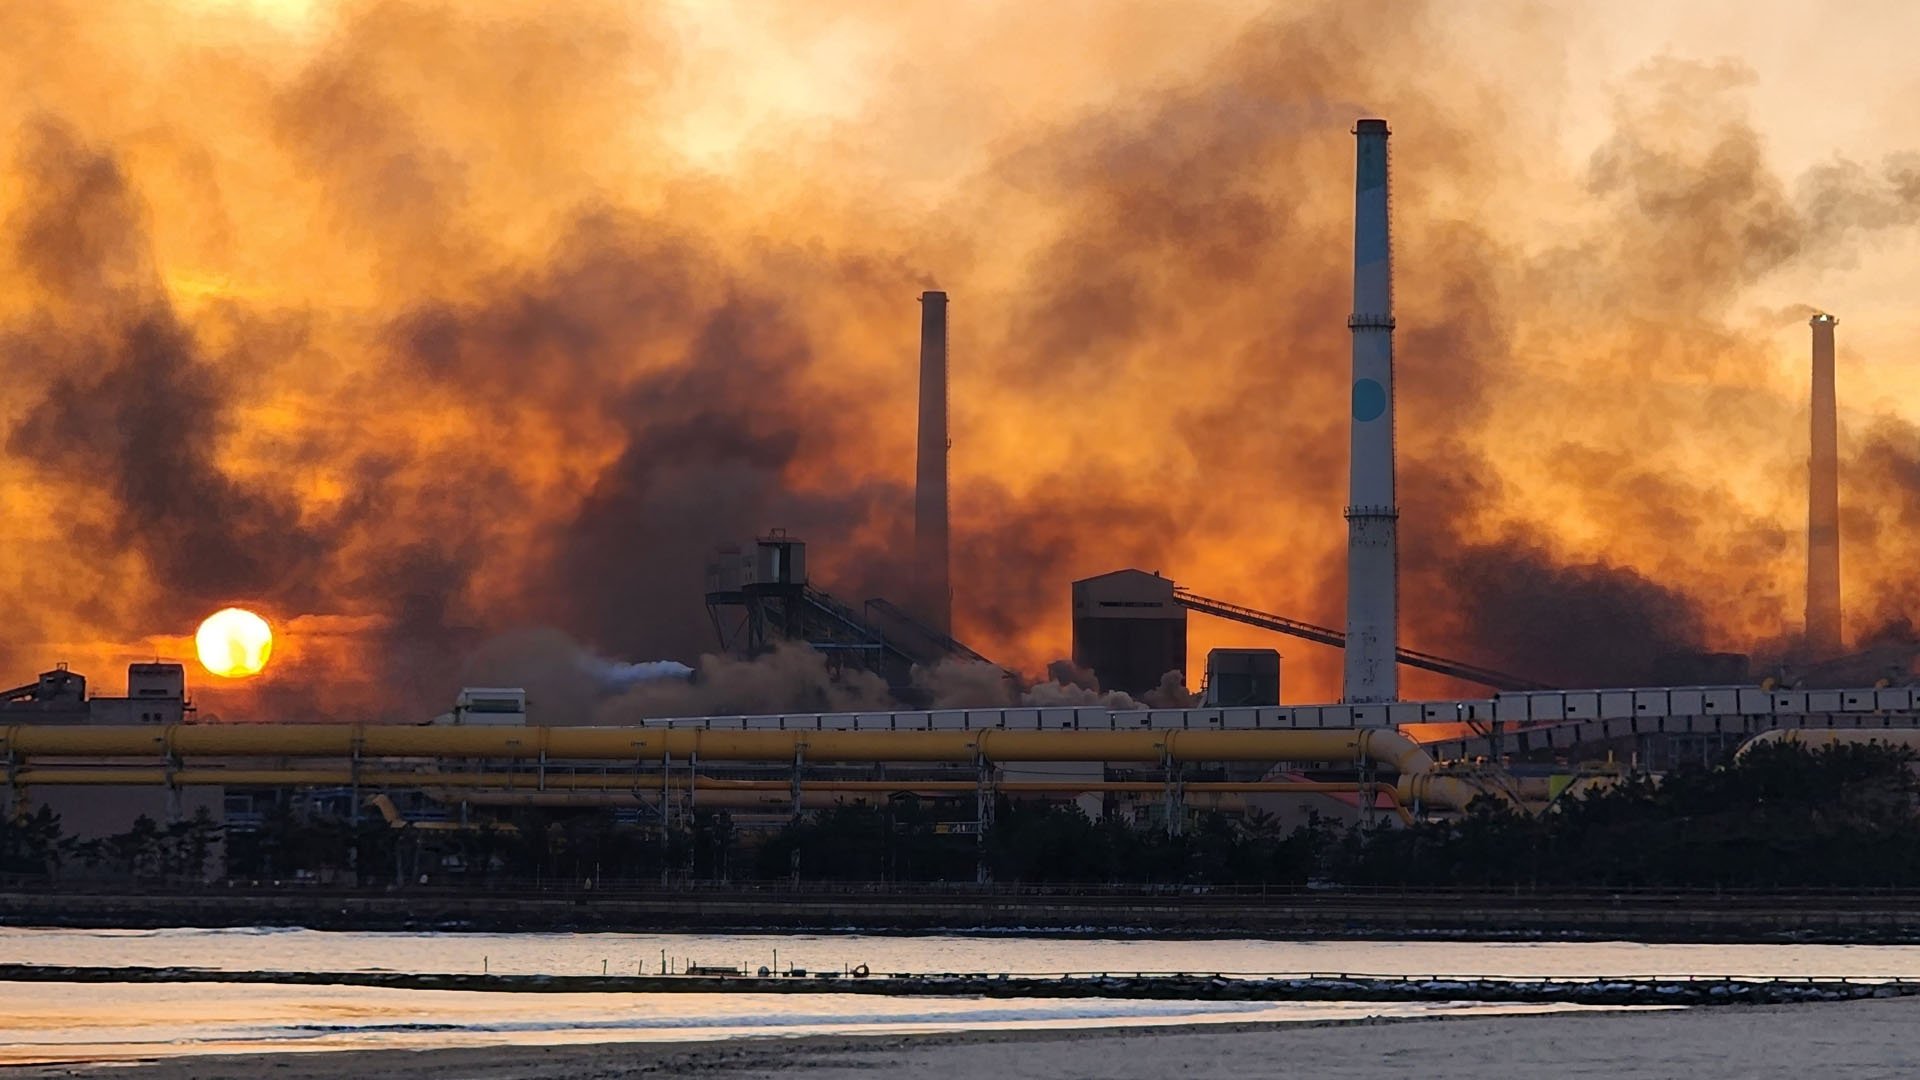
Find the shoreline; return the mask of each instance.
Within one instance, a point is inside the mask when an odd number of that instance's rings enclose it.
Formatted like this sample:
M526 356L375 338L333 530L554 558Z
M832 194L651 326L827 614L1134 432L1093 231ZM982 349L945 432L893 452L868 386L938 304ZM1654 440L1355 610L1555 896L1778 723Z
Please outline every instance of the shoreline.
M0 1066L0 1078L69 1077L73 1070L139 1070L191 1064L194 1077L254 1076L271 1069L279 1080L303 1080L309 1076L415 1075L413 1066L469 1068L497 1064L502 1056L539 1057L560 1054L571 1057L632 1056L651 1058L654 1068L678 1058L710 1068L717 1061L789 1056L822 1050L927 1048L1013 1041L1051 1043L1140 1033L1125 1027L1111 1025L1085 1028L985 1028L976 1030L903 1033L788 1035L764 1034L670 1041L619 1041L549 1044L516 1044L424 1049L311 1049L154 1057L107 1057ZM1234 1021L1154 1026L1153 1033L1170 1035L1237 1034L1280 1028L1334 1028L1400 1023L1454 1022L1467 1017L1369 1017L1296 1021Z
M1478 1020L1612 1014L1626 1011L1617 1007L1574 1012L1517 1012L1490 1017L1486 1015L1373 1016L1352 1018L1201 1022L1129 1027L1113 1023L1083 1027L984 1027L980 1029L800 1035L760 1034L663 1041L642 1040L539 1044L496 1044L459 1047L360 1049L313 1048L246 1052L64 1060L0 1066L0 1080L72 1075L72 1070L137 1070L188 1067L195 1078L248 1077L271 1069L278 1080L305 1080L309 1077L393 1075L404 1066L450 1067L465 1070L495 1065L518 1068L501 1057L640 1057L644 1071L656 1071L669 1062L708 1069L730 1062L736 1065L821 1052L921 1050L1015 1043L1051 1044L1152 1036L1230 1036L1285 1031L1451 1024ZM1747 1011L1789 1006L1736 1006ZM411 1067L399 1075L415 1075Z
M1046 1043L1147 1033L1146 1029L1109 1024L1101 1026L1049 1028L988 1027L962 1031L889 1032L803 1035L757 1034L661 1041L641 1040L540 1044L502 1044L462 1047L367 1049L334 1049L323 1047L269 1051L63 1060L0 1066L0 1079L34 1074L35 1070L145 1067L189 1062L216 1070L230 1063L254 1069L283 1067L316 1058L351 1065L362 1059L377 1060L391 1072L391 1061L440 1061L464 1065L467 1057L489 1060L505 1052L573 1052L589 1055L635 1052L667 1058L722 1049L789 1051L852 1046L887 1049L1017 1041ZM1388 1024L1457 1022L1475 1017L1429 1016L1384 1016L1290 1021L1230 1021L1153 1025L1150 1033L1171 1035L1238 1034L1272 1029L1361 1027Z
M1095 1075L1121 1080L1178 1074L1193 1077L1264 1075L1256 1063L1285 1060L1292 1072L1338 1080L1380 1080L1404 1075L1413 1062L1432 1080L1479 1080L1494 1075L1548 1074L1582 1077L1608 1075L1687 1075L1698 1080L1730 1080L1758 1075L1889 1075L1909 1061L1908 1034L1920 1013L1920 1001L1883 1000L1832 1004L1733 1007L1709 1010L1593 1011L1521 1015L1398 1018L1059 1029L988 1030L918 1034L758 1036L708 1042L596 1043L479 1046L426 1050L323 1050L228 1054L0 1067L0 1077L34 1080L76 1076L133 1076L148 1080L237 1080L271 1074L280 1080L323 1080L381 1074L468 1080L556 1080L583 1076L606 1080L697 1072L718 1077L770 1077L803 1067L813 1080L855 1080L880 1074L1052 1080Z
M989 935L1186 938L1243 937L1279 940L1637 941L1650 943L1803 944L1920 944L1920 904L1907 895L1855 896L1664 894L1278 894L1266 896L1073 895L675 892L643 893L333 893L208 891L146 894L0 892L0 926L90 929L297 927L315 930L477 932L963 933Z

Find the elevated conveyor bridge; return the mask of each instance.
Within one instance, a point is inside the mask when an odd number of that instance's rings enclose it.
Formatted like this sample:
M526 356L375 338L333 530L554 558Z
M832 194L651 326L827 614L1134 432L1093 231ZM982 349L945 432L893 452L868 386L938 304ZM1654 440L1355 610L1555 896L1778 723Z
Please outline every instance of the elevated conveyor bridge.
M1197 594L1187 590L1175 588L1174 599L1189 610L1339 648L1345 648L1346 636L1343 632ZM1400 664L1504 691L1527 691L1553 689L1547 685L1514 675L1452 659L1400 648L1395 655Z

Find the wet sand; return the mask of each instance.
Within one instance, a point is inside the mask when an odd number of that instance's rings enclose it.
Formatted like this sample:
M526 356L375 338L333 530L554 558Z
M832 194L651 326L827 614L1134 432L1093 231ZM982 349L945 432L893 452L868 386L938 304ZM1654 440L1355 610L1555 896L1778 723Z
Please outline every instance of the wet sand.
M0 1069L0 1078L137 1077L147 1080L326 1080L371 1076L401 1076L448 1080L588 1080L696 1074L724 1079L803 1075L815 1080L866 1080L878 1076L928 1076L1006 1080L1160 1080L1165 1077L1258 1078L1299 1075L1324 1080L1370 1080L1417 1075L1426 1080L1481 1080L1509 1076L1676 1078L1730 1080L1763 1077L1908 1078L1920 1067L1920 1001L1895 999L1845 1003L1621 1013L1169 1028L983 1032L920 1036L822 1037L669 1044L661 1043L253 1055L170 1059L136 1064L43 1066Z

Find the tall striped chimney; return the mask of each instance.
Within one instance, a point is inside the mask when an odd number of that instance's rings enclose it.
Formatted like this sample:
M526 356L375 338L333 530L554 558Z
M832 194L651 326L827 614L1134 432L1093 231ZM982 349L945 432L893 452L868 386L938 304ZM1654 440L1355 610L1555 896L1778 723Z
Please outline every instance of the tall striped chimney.
M1812 317L1812 366L1807 593L1805 620L1806 647L1814 658L1838 656L1843 649L1841 619L1836 393L1835 388L1835 317L1824 313Z
M1383 119L1360 119L1356 125L1357 159L1354 271L1354 309L1349 321L1352 338L1350 465L1348 581L1344 700L1354 703L1384 702L1397 698L1397 576L1393 368L1393 335L1391 249L1389 234L1388 127Z
M949 531L948 454L947 295L944 291L925 291L919 299L922 305L915 529L915 614L931 628L951 637L950 535Z

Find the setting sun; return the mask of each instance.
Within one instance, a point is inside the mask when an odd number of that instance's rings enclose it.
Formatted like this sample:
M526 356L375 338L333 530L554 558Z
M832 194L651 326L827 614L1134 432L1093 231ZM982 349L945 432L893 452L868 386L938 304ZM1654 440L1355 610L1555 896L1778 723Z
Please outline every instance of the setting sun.
M212 614L200 626L195 637L198 656L203 666L214 675L231 678L254 676L263 670L271 653L272 634L267 622L255 613L237 608L227 608Z

